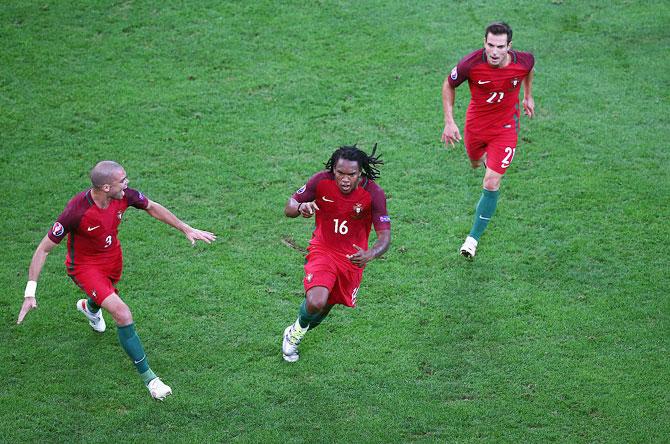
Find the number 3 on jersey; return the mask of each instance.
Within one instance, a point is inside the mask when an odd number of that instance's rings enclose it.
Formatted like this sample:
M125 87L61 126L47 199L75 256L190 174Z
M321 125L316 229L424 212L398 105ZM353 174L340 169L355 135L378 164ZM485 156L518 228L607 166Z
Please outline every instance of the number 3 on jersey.
M105 238L105 244L104 248L105 248L109 247L112 243L112 237L113 236L109 235Z
M340 223L339 219L333 219L335 233L338 233L342 235L346 235L348 232L347 220L344 220Z

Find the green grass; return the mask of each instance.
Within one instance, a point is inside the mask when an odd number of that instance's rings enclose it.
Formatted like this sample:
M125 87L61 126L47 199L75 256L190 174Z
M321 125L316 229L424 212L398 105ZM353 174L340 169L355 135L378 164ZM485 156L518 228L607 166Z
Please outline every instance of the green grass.
M668 157L670 69L664 51L670 44L670 9L666 2L549 2L331 1L183 2L4 2L0 10L0 161L2 270L0 276L0 441L337 442L666 442L670 432L670 278ZM219 234L216 245L191 248L181 234L136 211L129 211L121 228L126 270L119 290L131 308L152 366L176 392L163 403L152 402L118 344L113 327L102 336L91 332L74 308L79 293L63 272L64 247L54 250L43 271L38 288L39 308L15 326L32 251L71 196L87 186L87 171L100 159L115 159L125 166L133 185L193 225ZM389 254L367 268L357 310L336 309L320 328L308 334L301 347L302 359L293 366L281 361L280 333L296 316L301 297L302 255L281 242L287 237L306 247L312 222L283 218L284 201L343 143L379 144L386 162L379 182L388 193L394 240ZM522 119L522 142L503 184L498 210L472 263L455 253L470 227L482 173L471 171L461 147L447 152L438 141L443 127L439 88L457 59L481 45L484 25L501 17L515 27L514 47L534 52L537 60L535 84L536 120ZM456 118L461 125L469 94L464 86L458 90Z

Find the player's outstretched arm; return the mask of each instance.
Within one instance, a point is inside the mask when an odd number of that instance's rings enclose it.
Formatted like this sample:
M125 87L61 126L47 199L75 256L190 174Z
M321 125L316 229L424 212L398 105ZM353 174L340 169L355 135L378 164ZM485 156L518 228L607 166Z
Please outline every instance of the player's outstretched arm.
M284 212L287 217L295 218L300 215L306 218L312 217L319 208L315 201L307 202L297 202L292 196L288 201L285 207Z
M535 114L534 108L535 106L533 97L532 92L532 87L534 72L532 69L524 79L522 83L523 84L524 94L523 104L524 112L529 118L533 118Z
M17 324L21 324L29 311L37 307L37 304L35 294L38 279L47 257L50 252L57 244L50 240L47 234L42 240L35 251L29 268L28 277L28 283L25 290L24 299L17 321Z
M194 245L198 239L209 244L216 240L216 235L210 232L193 228L179 219L170 211L157 202L149 201L146 211L153 217L160 221L172 226L183 232L192 245Z
M450 85L448 79L445 79L442 90L442 97L444 112L444 120L445 124L441 139L446 144L450 144L452 147L461 140L460 132L453 117L453 108L455 101L456 92L454 87Z
M360 267L364 266L368 262L384 254L389 248L391 240L391 234L390 230L384 230L380 231L376 231L377 239L372 248L365 250L354 244L354 248L358 251L347 258L354 264Z

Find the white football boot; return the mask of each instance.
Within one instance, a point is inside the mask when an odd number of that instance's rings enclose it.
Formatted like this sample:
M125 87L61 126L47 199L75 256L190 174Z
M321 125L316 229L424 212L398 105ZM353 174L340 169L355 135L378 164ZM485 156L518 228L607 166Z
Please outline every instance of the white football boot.
M86 299L80 299L77 303L77 309L86 316L92 329L96 331L101 333L106 330L106 324L102 314L102 310L100 309L95 313L91 312L88 308Z
M282 347L283 359L289 362L296 362L299 358L298 346L308 329L309 328L300 328L298 321L295 323L288 326L284 331Z
M160 378L156 377L150 381L147 385L147 387L152 397L157 400L164 400L168 396L172 394L172 389L167 385L162 382Z
M463 244L460 249L460 254L467 258L472 258L475 256L478 243L479 242L472 237L468 236Z

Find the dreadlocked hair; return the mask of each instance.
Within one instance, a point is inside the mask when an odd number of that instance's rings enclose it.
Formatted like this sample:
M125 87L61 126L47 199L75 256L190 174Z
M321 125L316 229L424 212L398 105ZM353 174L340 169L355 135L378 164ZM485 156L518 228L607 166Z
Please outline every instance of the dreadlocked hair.
M374 180L378 178L380 173L378 168L376 166L385 163L380 159L381 155L375 156L377 148L377 143L375 143L372 150L372 154L368 155L363 151L358 148L356 143L352 146L341 146L332 154L330 158L325 164L325 168L331 172L334 172L334 168L339 160L342 159L358 162L362 175L371 180Z

